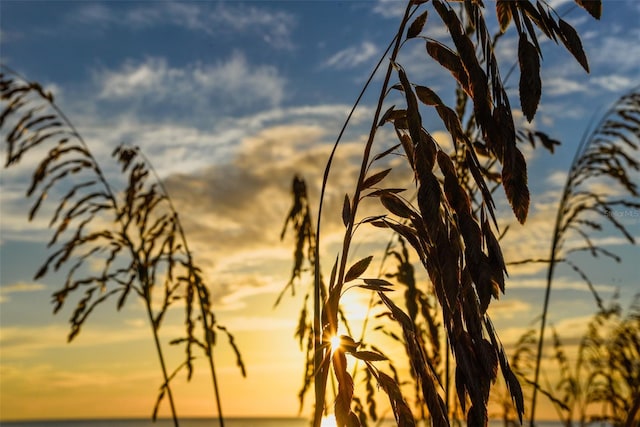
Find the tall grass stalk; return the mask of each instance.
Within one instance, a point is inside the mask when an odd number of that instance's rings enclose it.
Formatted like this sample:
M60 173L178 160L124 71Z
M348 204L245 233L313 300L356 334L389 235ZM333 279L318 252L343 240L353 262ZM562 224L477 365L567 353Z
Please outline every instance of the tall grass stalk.
M556 266L561 262L566 262L583 278L590 289L599 308L603 308L600 296L584 272L565 257L569 252L587 251L594 256L600 254L620 262L619 257L603 248L593 244L588 235L589 231L597 231L603 228L597 219L605 219L623 234L631 244L635 243L634 237L627 231L625 225L616 219L615 208L640 209L638 185L628 173L640 171L640 162L633 157L640 150L640 88L637 88L615 102L593 129L586 129L571 164L558 208L551 245L539 334L533 383L539 384L545 330L549 308L550 298ZM603 179L617 185L622 194L626 193L626 197L612 196L598 192L589 187L588 183ZM564 250L566 235L571 232L577 233L582 239L584 246ZM535 426L535 414L538 388L534 387L531 402L530 426ZM608 191L613 192L611 186Z
M99 163L82 137L53 100L53 96L36 83L28 83L4 65L0 80L3 107L0 122L0 128L6 129L7 155L6 168L17 164L24 155L36 155L36 148L48 150L33 174L27 196L39 194L28 216L32 220L51 191L61 191L63 195L48 225L56 230L49 244L53 252L36 274L36 280L52 270L67 269L67 278L63 288L53 294L54 312L58 312L71 294L85 288L85 295L79 300L70 320L69 342L75 338L88 317L98 305L114 295L120 294L116 309L121 310L131 292L143 299L161 369L163 380L151 417L156 418L160 403L167 396L174 425L179 424L170 381L180 370L185 369L190 380L193 370L193 345L203 348L209 363L220 424L224 423L213 357L213 346L217 329L227 335L243 375L244 365L233 337L226 328L216 323L211 307L210 294L195 263L177 213L167 192L157 174L137 148L119 146L112 153L127 184L119 194L106 177ZM173 373L169 373L159 335L161 324L172 303L182 298L185 302L185 336L172 340L170 345L185 344L186 359ZM193 310L194 296L198 300L203 339L198 339L194 334L197 322ZM91 270L87 264L92 261L102 262L102 271L96 275L77 276ZM160 307L154 307L154 291L159 288L164 290ZM100 218L114 221L103 225L98 222ZM154 175L155 179L149 183L149 176Z
M324 412L328 376L332 371L337 384L334 409L338 426L365 426L362 403L354 394L354 378L345 369L347 355L365 363L367 373L387 395L398 425L414 426L415 420L400 388L400 381L381 371L373 362L387 360L379 350L362 350L367 344L342 335L340 347L334 348L330 343L338 328L341 298L343 293L359 287L375 292L388 317L402 330L402 337L393 334L405 347L417 388L434 425L449 425L449 415L448 386L442 391L441 374L427 355L419 328L411 314L416 302L407 303L408 314L386 295L395 285L385 279L365 277L374 256L365 257L348 267L351 246L357 227L366 223L398 233L414 251L428 274L441 308L448 347L456 358L455 386L460 406L470 425L486 425L489 390L500 368L519 416L523 414L522 392L486 311L491 300L505 290L505 265L493 227L497 228L491 191L485 180L502 185L518 221L525 222L529 205L525 159L515 143L524 139L537 140L552 150L551 140L543 134L515 130L508 97L503 86L493 48L498 37L490 37L484 18L483 6L477 3L464 3L457 12L447 3L436 0L429 3L449 32L455 48L423 35L428 15L422 1L408 2L396 34L367 139L363 147L361 164L353 193L345 195L342 212L345 234L326 291L320 274L320 221L329 172L339 138L330 154L323 178L312 260L314 266L312 346L312 368L309 376L308 361L302 395L310 378L314 381L315 403L313 425L318 427ZM540 48L535 31L536 26L556 42L561 42L587 71L588 64L575 30L545 7L532 8L529 2L498 2L496 8L502 32L513 22L519 34L520 100L526 119L532 120L540 98ZM405 69L397 61L399 51L406 42L425 40L428 55L450 73L459 87L456 109L449 108L431 88L410 82ZM407 188L385 188L382 183L391 170L372 171L376 162L392 153L403 157L414 174L415 198L400 195ZM433 108L454 141L454 154L447 155L423 126L421 112L425 108ZM373 147L378 128L388 123L392 124L399 143L373 156ZM385 213L358 220L359 203L367 198L380 200ZM406 108L389 107L383 115L383 105L391 93L400 93L406 103ZM304 308L296 335L302 337L306 329ZM461 124L468 104L474 105L464 130ZM590 5L582 5L596 18L600 13ZM296 255L301 249L299 237L296 241ZM422 12L411 22L411 18L420 8ZM392 85L394 73L400 81Z

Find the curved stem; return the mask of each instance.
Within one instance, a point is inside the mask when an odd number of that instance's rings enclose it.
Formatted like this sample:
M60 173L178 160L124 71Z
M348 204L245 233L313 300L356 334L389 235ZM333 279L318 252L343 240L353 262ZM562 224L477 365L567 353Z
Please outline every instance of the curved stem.
M313 315L314 323L313 327L314 335L314 372L319 373L323 358L322 349L321 310L322 298L320 272L320 256L319 251L322 208L324 204L324 197L326 190L329 174L335 153L349 122L377 71L381 65L386 55L393 45L397 37L397 35L390 43L378 62L359 94L340 131L329 156L323 175L323 180L320 194L318 212L318 217L316 225L316 242L314 258L314 284ZM324 409L324 392L326 385L326 377L323 383L319 383L316 376L315 387L315 395L316 407L314 411L314 420L322 418L322 413ZM321 402L320 406L317 402Z
M401 37L408 20L413 3L409 1L395 38L394 46L379 97L367 142L364 151L359 175L355 192L353 198L353 204L343 243L339 271L336 277L335 292L340 295L348 257L362 184L365 178L368 162L388 85L393 67L393 63L397 56L401 42ZM321 323L319 255L316 253L314 301L314 371L316 376L315 383L315 404L313 426L320 427L321 420L324 407L326 384L330 368L328 364L323 366L324 352L321 341L323 333ZM316 251L319 251L319 244L321 213L324 192L332 159L339 141L336 141L324 173L316 235L318 240ZM337 325L337 307L326 307L327 318L330 330L335 333ZM346 122L340 134L341 136L346 126Z
M173 422L175 427L179 427L179 423L172 393L169 383L170 380L167 371L162 349L159 338L156 322L154 321L150 295L149 294L147 285L144 288L144 297L148 316L151 324L154 341L159 360L164 381L163 388L167 391L167 395L170 405Z
M180 220L176 209L164 183L148 158L139 150L137 150L138 154L142 157L150 171L153 173L155 179L162 191L166 196L167 203L175 218L178 231L184 247L190 269L189 273L190 277L189 283L194 283L196 287L203 325L206 346L205 351L208 361L211 374L218 415L219 426L224 427L224 420L218 383L215 367L213 353L213 346L211 340L211 335L209 332L213 325L209 325L208 306L207 296L208 292L204 289L205 285L200 281L198 276L193 274L191 268L194 264L192 254L189 248L184 229Z
M122 218L117 215L120 209L117 199L97 160L92 153L86 142L70 120L53 100L53 98L46 96L41 89L36 90L42 98L46 99L48 104L62 120L68 128L71 134L80 144L85 150L85 155L92 160L91 170L97 175L98 179L103 186L108 200L110 201L116 216L116 222L121 225L122 231L121 235L136 265L140 266L145 265L140 259L133 243L127 233L127 225ZM157 326L153 316L153 311L151 305L151 296L149 293L149 284L146 278L138 276L143 292L142 296L145 301L147 312L152 329L156 348L160 362L164 381L164 387L167 391L175 427L179 425L174 403L162 350L157 333ZM29 81L16 71L1 63L1 67L5 69L30 85Z
M534 382L535 386L532 393L530 423L530 427L535 427L535 412L537 401L537 395L543 347L543 343L550 298L553 277L556 264L562 260L557 258L561 248L561 243L564 232L567 228L563 225L563 219L567 210L566 208L573 194L580 171L578 164L585 152L591 140L588 136L591 130L588 127L584 132L571 164L563 192L561 200L559 204L554 227L553 237L549 259L549 267L547 271L547 281L544 298L540 329L537 348ZM593 129L597 129L603 125L605 119L614 108L613 106Z

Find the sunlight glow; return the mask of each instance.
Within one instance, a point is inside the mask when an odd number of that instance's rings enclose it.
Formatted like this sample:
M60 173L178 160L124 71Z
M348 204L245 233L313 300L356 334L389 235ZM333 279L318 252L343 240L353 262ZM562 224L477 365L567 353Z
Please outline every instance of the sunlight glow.
M333 335L330 340L332 352L339 348L340 346L340 337L337 335Z
M328 415L330 416L323 417L321 421L321 427L337 427L337 424L334 415Z

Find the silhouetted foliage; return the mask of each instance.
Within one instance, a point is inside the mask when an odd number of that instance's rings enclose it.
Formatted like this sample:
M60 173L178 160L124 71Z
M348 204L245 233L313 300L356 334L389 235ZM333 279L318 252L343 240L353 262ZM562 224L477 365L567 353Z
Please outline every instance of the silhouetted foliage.
M117 310L121 309L132 294L143 300L151 327L163 375L163 381L153 413L154 420L164 395L168 397L175 426L178 422L170 384L171 379L182 369L187 369L187 378L191 378L194 358L193 347L201 347L209 361L216 399L218 395L213 359L213 347L217 330L227 334L243 374L244 366L232 335L222 326L217 324L212 308L210 294L194 261L177 214L164 187L136 147L118 146L112 154L125 180L125 187L119 191L106 177L101 166L81 136L55 104L51 93L45 92L39 84L26 82L9 71L0 73L0 93L3 107L0 117L0 128L6 131L7 154L5 168L18 164L24 156L46 153L36 168L26 195L35 198L29 216L30 221L39 213L46 199L61 195L48 225L55 231L48 244L51 254L35 275L37 280L51 271L66 270L66 280L62 288L53 294L54 313L59 312L72 296L82 292L70 319L71 329L67 340L74 340L95 308L106 300L117 297ZM173 373L168 371L158 333L169 307L178 300L184 301L185 311L185 336L174 340L170 344L184 344L185 360Z
M488 182L501 184L518 222L525 223L529 208L526 162L517 145L518 140L539 141L552 151L556 141L541 133L517 131L494 51L495 38L490 35L484 16L483 2L464 2L457 13L448 1L409 1L390 49L389 61L368 138L364 147L360 172L353 194L345 196L341 217L345 228L342 250L333 268L326 296L321 292L319 242L315 243L315 280L313 324L315 398L314 427L318 426L325 407L325 390L331 366L325 362L332 351L329 341L337 332L340 299L348 282L359 280L370 287L375 279L363 278L372 259L371 255L354 263L348 254L358 224L367 223L396 232L410 245L428 275L436 297L440 306L448 344L456 360L455 387L461 408L469 425L486 425L488 421L487 407L491 386L496 379L499 366L521 422L524 408L522 391L487 312L491 300L505 291L505 264L498 239L494 203ZM556 43L561 42L588 72L588 65L579 37L573 28L560 18L555 19L551 8L540 3L498 1L495 5L502 32L513 22L519 37L518 60L521 71L519 90L522 109L529 122L534 118L541 94L540 65L541 53L536 28ZM434 426L449 425L449 409L445 403L443 381L426 356L415 325L416 304L407 304L408 315L384 294L394 285L384 283L384 289L377 289L378 296L402 330L402 341L409 357L413 374ZM432 88L412 82L397 58L402 45L425 40L427 55L450 72L458 87L456 109L447 106ZM357 414L351 408L353 379L345 374L341 357L333 370L339 390L334 409L339 426L361 425L362 411ZM375 163L392 153L401 154L413 172L415 183L404 188L384 188L383 183L389 169L375 170ZM414 425L407 412L408 407L398 385L368 362L367 366L389 398L398 425ZM434 109L454 142L454 153L445 153L423 124L422 112L425 107ZM377 129L391 123L399 140L397 144L372 157ZM449 44L426 36L430 12L434 12L447 29L451 38ZM380 199L384 214L358 220L359 203L368 197ZM389 107L382 113L386 98L394 90L401 92L407 105L403 108ZM333 156L333 152L326 167L321 193L320 212ZM599 8L580 3L595 17L599 17ZM318 220L315 239L320 240L320 224ZM472 108L463 127L469 100ZM392 85L392 76L397 76L398 82ZM415 202L406 194L415 194Z

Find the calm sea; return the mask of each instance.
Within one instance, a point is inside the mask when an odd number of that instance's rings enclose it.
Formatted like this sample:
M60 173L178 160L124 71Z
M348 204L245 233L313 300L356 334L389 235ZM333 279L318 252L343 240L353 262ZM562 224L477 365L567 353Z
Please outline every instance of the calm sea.
M32 421L0 422L0 426L5 427L173 427L173 421L164 419L159 420L155 423L147 419L136 419L124 420L69 420L47 421ZM309 423L306 419L298 418L230 418L225 420L225 427L308 427ZM180 419L180 427L219 427L219 421L212 419ZM541 422L535 424L539 427L560 427L561 424L553 422ZM389 427L397 425L392 420L371 425L377 427ZM490 427L502 427L504 424L500 421L494 421L490 423Z

